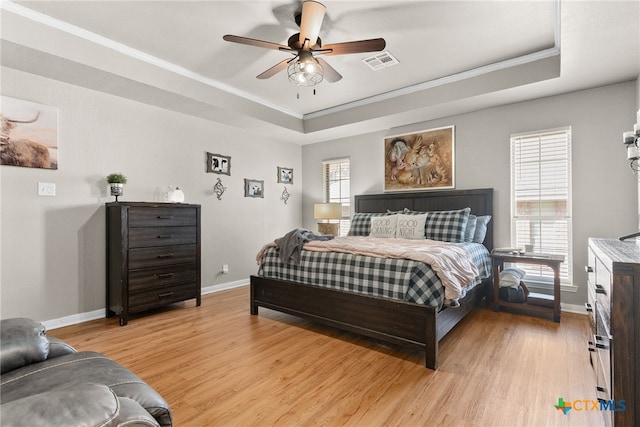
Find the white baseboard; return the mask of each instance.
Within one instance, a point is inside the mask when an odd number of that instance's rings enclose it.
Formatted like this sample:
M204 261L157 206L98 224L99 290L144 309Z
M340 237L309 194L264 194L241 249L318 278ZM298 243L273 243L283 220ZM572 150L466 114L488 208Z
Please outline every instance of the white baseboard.
M201 292L203 296L204 295L220 291L225 290L231 289L247 285L249 284L249 279L245 279L236 281L232 282L229 282L217 285L207 286L209 287L202 288Z
M104 308L102 309L93 311L66 316L61 318L44 321L40 322L47 328L45 329L50 330L85 322L98 319L104 317L106 313Z
M588 314L584 305L580 305L570 304L561 303L561 311L573 313L586 315Z
M44 321L40 322L45 326L47 330L51 330L81 323L102 318L106 315L105 309L100 309L89 312L81 313ZM249 279L240 280L201 288L201 294L203 295L248 285Z

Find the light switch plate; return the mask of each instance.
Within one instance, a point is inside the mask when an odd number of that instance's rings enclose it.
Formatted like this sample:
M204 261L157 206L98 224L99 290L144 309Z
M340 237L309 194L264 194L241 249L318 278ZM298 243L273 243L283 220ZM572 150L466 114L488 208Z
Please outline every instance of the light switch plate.
M56 184L54 183L49 183L39 182L38 185L38 195L41 196L55 196L56 194Z

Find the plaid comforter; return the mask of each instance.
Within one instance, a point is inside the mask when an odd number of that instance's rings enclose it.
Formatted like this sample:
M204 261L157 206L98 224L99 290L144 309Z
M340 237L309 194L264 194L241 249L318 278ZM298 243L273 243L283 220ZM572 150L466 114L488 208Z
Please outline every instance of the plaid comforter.
M257 275L265 277L383 297L398 299L415 303L429 305L439 309L452 303L444 299L444 288L438 276L428 264L412 260L383 258L345 253L329 252L302 251L299 265L281 263L276 247L266 249ZM491 262L489 252L481 243L460 243L455 245L462 247L470 256L480 272L472 286L491 275Z

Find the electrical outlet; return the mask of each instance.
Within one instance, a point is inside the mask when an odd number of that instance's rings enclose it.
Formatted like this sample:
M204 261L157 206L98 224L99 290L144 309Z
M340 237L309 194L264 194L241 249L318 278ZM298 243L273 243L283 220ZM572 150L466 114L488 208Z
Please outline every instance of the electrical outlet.
M223 264L222 269L222 273L224 274L228 274L229 272L229 266L227 264Z
M56 194L56 184L54 183L49 183L39 182L38 185L38 195L41 196L55 196Z

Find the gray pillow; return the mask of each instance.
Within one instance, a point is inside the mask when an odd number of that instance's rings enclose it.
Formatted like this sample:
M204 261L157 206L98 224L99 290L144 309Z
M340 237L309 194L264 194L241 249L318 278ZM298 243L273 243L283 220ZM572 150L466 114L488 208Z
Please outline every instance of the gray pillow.
M487 215L485 216L478 216L476 222L476 226L474 235L473 242L478 243L483 243L485 239L487 231L487 225L491 219L491 216Z
M464 241L467 242L473 242L473 239L475 235L477 219L476 215L470 214L468 219L467 226L465 232L465 236Z
M0 370L2 374L26 365L46 360L49 352L49 342L45 335L46 331L45 327L41 324L30 319L24 318L13 318L0 321Z

